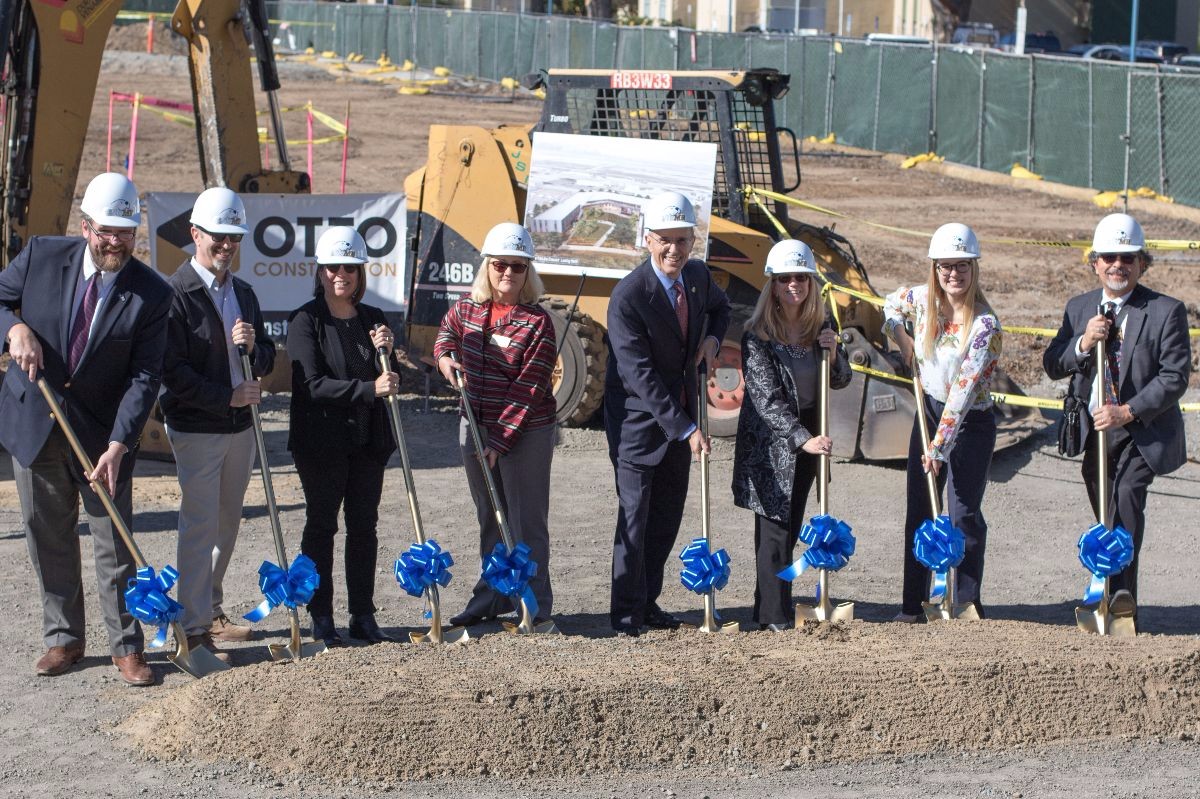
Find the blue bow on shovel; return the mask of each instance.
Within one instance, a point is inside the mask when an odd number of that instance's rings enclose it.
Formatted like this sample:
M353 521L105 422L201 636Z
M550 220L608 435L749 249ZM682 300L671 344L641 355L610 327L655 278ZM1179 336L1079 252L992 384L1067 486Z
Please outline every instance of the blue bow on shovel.
M721 590L726 586L730 573L730 558L726 550L722 549L710 553L708 541L701 536L692 540L679 555L685 566L681 574L681 585L698 594L705 594L712 590Z
M776 574L780 579L791 582L809 568L837 571L846 565L849 559L855 553L856 541L851 532L852 528L845 522L826 514L814 516L801 529L798 539L809 546L798 560Z
M945 595L947 576L950 569L958 566L963 559L965 552L965 536L961 529L955 527L948 515L940 515L933 519L926 519L916 531L913 549L915 558L934 573L934 581L930 596L930 602L940 602Z
M280 605L293 609L300 605L309 603L319 583L319 575L316 570L315 564L307 555L301 554L295 558L286 572L279 566L269 561L264 561L259 570L259 584L262 592L266 598L260 605L242 617L252 622L257 622L264 618L276 607Z
M536 562L530 560L530 547L523 542L516 543L510 553L503 542L498 542L490 556L484 562L482 577L496 592L509 597L519 596L524 602L531 616L536 617L538 606L535 596L528 583L536 575L538 568Z
M443 551L438 543L431 538L422 543L414 543L396 559L394 569L395 578L403 590L413 597L421 597L429 587L435 585L445 587L451 582L452 575L449 569L455 562L448 551Z
M1097 602L1102 598L1106 579L1120 572L1130 564L1134 555L1134 547L1131 535L1119 525L1111 530L1098 523L1081 535L1078 544L1080 562L1093 576L1085 591L1083 602L1088 605Z
M137 569L135 578L130 580L125 595L126 607L130 614L144 623L160 627L158 633L148 647L156 649L162 647L166 639L167 627L182 616L183 606L167 595L178 578L178 570L167 564L156 577L153 567L145 566Z

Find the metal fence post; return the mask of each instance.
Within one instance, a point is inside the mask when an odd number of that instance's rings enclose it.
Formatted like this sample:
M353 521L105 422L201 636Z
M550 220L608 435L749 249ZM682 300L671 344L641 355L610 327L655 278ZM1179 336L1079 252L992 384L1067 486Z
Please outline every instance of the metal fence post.
M931 71L928 136L928 152L937 153L937 107L939 52L936 43L931 43L931 61L932 67Z
M977 167L982 168L983 162L984 133L985 121L986 87L986 51L981 51L980 58L980 67L979 90L980 94L979 105L977 139Z
M1132 138L1131 131L1132 81L1132 69L1126 69L1127 80L1126 103L1126 129L1122 137L1125 146L1124 169L1124 211L1128 214L1129 196L1129 184Z
M1158 133L1158 147L1160 182L1160 194L1167 195L1167 181L1165 171L1165 148L1164 135L1165 131L1163 97L1163 79L1161 67L1156 66L1156 90Z
M831 37L829 41L828 50L827 83L824 128L824 135L827 136L832 132L832 121L834 96L836 76L835 63L835 39Z
M1026 168L1034 172L1035 155L1034 107L1036 80L1037 57L1032 55L1029 59L1029 87L1027 109L1027 159Z
M881 46L878 52L877 72L877 76L875 92L874 115L872 138L872 150L877 150L879 121L881 99L882 77L884 57L887 51L887 46Z
M1087 65L1088 85L1088 186L1095 186L1094 171L1094 123L1095 119L1094 102L1094 66L1090 61Z

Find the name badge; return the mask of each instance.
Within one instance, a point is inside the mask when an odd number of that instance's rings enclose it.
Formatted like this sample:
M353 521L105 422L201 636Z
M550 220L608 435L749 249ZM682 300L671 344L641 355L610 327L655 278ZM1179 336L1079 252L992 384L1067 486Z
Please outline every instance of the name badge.
M491 334L491 341L499 347L502 348L508 348L511 344L513 340L509 337L495 333Z

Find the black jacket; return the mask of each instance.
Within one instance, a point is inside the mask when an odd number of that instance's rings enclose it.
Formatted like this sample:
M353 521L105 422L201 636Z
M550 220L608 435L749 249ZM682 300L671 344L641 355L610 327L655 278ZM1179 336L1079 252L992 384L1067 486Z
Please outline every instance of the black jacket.
M782 346L760 339L748 330L742 337L742 361L745 391L738 424L732 485L735 504L795 529L800 520L790 520L791 497L797 459L804 443L816 434L804 425L802 415L817 420L817 408L802 413L797 406L797 391L791 370L784 364L777 351ZM850 383L852 375L844 350L839 346L831 367L831 388L842 389Z
M234 384L242 383L240 371L232 382L224 324L207 288L189 262L184 262L167 281L173 291L162 380L163 390L159 400L167 425L180 432L222 434L237 433L252 425L251 409L247 406L235 408L229 406ZM255 330L255 345L249 354L255 379L270 374L274 365L276 349L266 330L260 306L251 286L231 273L229 278L244 321L251 323Z
M374 382L349 379L341 342L334 320L323 297L318 297L293 312L288 323L287 350L292 363L292 394L288 449L309 451L354 450L353 427L356 423L352 407L360 403L371 405L370 426L365 450L385 463L395 448L384 399L375 397ZM383 311L359 302L357 318L368 332L377 324L387 324ZM372 358L373 374L380 375L377 358ZM398 363L393 352L392 371L398 371Z

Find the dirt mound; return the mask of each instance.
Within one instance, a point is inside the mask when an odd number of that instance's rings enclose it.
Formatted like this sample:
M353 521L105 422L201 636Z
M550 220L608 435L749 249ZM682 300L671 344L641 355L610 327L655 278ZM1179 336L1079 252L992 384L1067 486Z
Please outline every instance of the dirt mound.
M149 20L114 26L110 31L106 44L106 50L141 52L146 52L149 25L154 25L152 53L162 55L187 55L187 43L183 37L175 34L171 28L169 15L160 15L155 17L153 23Z
M552 637L522 639L497 633L458 647L383 646L337 651L297 664L257 664L195 682L143 708L122 727L150 758L252 761L277 773L309 773L331 782L469 776L562 776L667 766L720 770L745 765L784 770L810 764L932 752L992 750L1110 738L1170 736L1188 739L1200 732L1200 656L1190 639L1149 636L1123 641L1085 636L1074 629L1015 622L913 626L856 623L848 627L812 626L798 634L704 635L690 631L651 634L635 640Z

